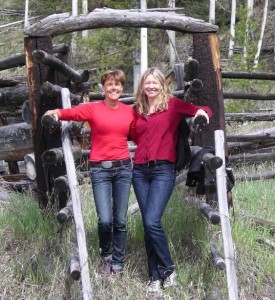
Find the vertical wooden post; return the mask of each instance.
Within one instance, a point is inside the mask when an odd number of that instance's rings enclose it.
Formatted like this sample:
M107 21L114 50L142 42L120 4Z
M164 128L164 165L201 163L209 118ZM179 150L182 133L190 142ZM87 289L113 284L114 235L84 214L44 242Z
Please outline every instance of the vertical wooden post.
M221 221L221 225L223 241L224 254L224 258L226 267L227 283L229 300L238 300L238 292L234 252L230 224L227 199L226 182L225 158L224 143L224 132L221 130L215 130L215 154L223 159L223 165L216 170L217 194L218 196L219 210Z
M58 99L51 99L47 96L41 95L41 86L45 80L55 84L56 76L55 71L45 65L37 63L32 57L32 52L35 50L43 50L48 53L52 54L53 52L52 42L50 37L25 37L24 42L26 57L26 62L28 73L28 79L29 99L32 116L33 141L33 145L35 161L37 188L37 190L39 201L41 208L45 208L48 204L51 189L54 185L54 178L64 174L65 172L65 166L61 164L57 166L43 166L42 157L43 152L51 148L57 148L62 146L61 139L61 131L59 130L52 132L42 127L41 120L42 115L44 114L46 110L56 108L60 106Z
M218 36L215 32L210 34L204 33L197 34L193 34L193 43L194 47L193 58L199 62L199 72L198 79L202 80L203 84L203 89L199 94L197 103L194 104L210 106L214 116L210 119L210 124L205 128L201 134L195 136L194 145L205 146L214 146L214 131L218 129L225 130L224 110L221 69L220 64L220 57Z
M79 256L81 273L81 277L83 297L84 300L92 300L93 298L91 285L90 280L88 262L88 258L84 225L82 215L80 195L79 188L77 181L76 172L74 163L74 159L72 153L72 146L70 138L68 122L62 120L62 143L69 185L73 208L73 212L76 229L77 240ZM70 93L67 88L63 88L61 91L63 108L68 108L71 106L70 101Z

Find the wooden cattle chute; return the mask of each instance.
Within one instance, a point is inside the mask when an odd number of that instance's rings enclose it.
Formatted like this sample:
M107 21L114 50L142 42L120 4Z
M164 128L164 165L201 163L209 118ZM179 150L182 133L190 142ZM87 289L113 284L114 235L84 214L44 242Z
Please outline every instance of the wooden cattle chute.
M28 73L28 96L31 118L37 189L41 207L45 207L57 197L52 197L56 180L66 176L64 157L60 150L62 146L62 135L61 128L44 128L41 123L41 118L46 110L61 107L60 100L60 91L64 88L68 88L71 98L77 104L84 100L76 94L87 87L87 77L84 72L74 70L67 65L67 53L55 53L51 38L57 35L82 30L111 27L159 28L166 30L173 30L183 33L189 33L193 35L193 58L199 62L200 67L197 73L197 82L192 87L195 91L198 87L196 98L192 101L199 105L207 105L212 109L213 115L210 125L205 128L203 134L194 134L194 144L201 146L214 146L214 131L218 129L224 130L225 126L222 85L222 78L220 69L220 57L217 31L218 27L196 19L177 14L169 14L161 12L142 12L134 10L120 11L105 9L95 11L86 15L73 17L68 14L53 15L46 18L25 29L26 36L24 40L26 55L26 62ZM68 199L67 191L59 190L57 194L60 206L65 206ZM199 201L196 201L203 213L208 214L211 210ZM56 157L52 160L43 160L48 153L50 158ZM125 103L132 103L132 99L125 99ZM199 84L203 80L203 86ZM68 185L72 184L69 179ZM175 91L180 94L180 90Z

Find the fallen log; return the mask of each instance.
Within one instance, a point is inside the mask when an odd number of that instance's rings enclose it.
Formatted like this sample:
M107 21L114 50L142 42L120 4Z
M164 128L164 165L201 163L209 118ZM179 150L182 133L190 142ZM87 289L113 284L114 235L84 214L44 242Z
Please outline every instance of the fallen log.
M33 152L32 129L31 125L26 123L17 123L19 124L8 125L0 127L0 146L1 144L0 153L0 160L5 160L6 162L13 161L23 161L25 156L26 155Z
M275 172L267 172L265 173L250 174L240 175L235 175L235 180L240 181L252 181L257 180L270 179L275 178Z
M56 70L62 74L66 77L72 79L73 81L80 82L84 82L88 81L89 77L89 72L85 69L81 74L76 71L68 65L61 60L59 59L55 56L45 52L46 51L40 50L36 50L32 52L33 59L34 58L37 62L42 63Z
M230 72L222 71L221 74L222 74L222 78L241 79L250 79L267 80L275 80L275 73L261 72L256 73L244 72Z
M240 122L251 121L271 121L275 120L275 113L225 113L225 121L236 121Z
M238 100L242 99L253 100L275 100L275 94L269 94L263 95L259 94L247 93L223 93L224 100L225 99L234 99Z
M272 153L260 153L252 154L246 153L237 155L233 155L229 156L230 163L234 165L243 164L254 164L259 162L264 163L264 162L273 161L275 158L275 152L270 152Z

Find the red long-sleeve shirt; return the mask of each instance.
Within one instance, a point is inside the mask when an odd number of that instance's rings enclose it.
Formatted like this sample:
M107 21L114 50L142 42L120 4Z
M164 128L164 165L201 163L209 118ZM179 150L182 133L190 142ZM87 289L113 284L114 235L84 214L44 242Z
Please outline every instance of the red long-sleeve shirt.
M168 109L161 112L157 112L148 116L137 115L135 140L137 147L134 160L135 164L141 164L153 160L167 160L173 162L176 160L176 146L178 134L178 127L181 117L193 117L200 108L207 112L208 116L211 117L213 112L206 106L197 106L183 100L173 97L171 97L168 105Z
M119 107L117 109L113 109L107 106L103 101L95 103L88 103L82 104L73 108L65 109L60 109L60 120L86 121L89 123L91 130L91 149L89 159L91 161L97 162L105 160L115 160L126 159L130 157L127 140L135 124L135 114L133 108L123 103L119 103Z

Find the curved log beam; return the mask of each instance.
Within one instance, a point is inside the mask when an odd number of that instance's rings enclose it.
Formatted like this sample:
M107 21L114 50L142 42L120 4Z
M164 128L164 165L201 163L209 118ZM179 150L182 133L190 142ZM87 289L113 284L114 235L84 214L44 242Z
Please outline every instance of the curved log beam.
M102 10L96 10L86 15L82 15L73 17L68 13L58 14L54 14L45 18L38 22L24 29L24 34L30 36L55 36L71 32L98 28L131 27L140 28L144 27L151 28L158 28L166 30L172 30L187 33L200 33L217 32L218 26L206 22L202 20L197 19L178 14L168 14L165 12L139 12L132 10L119 10L106 9Z
M89 72L86 70L83 71L82 74L79 73L72 68L61 60L57 58L57 57L46 52L42 50L36 50L32 52L32 56L37 62L42 63L53 68L54 69L58 71L66 77L67 77L77 82L84 82L88 80L89 78Z

